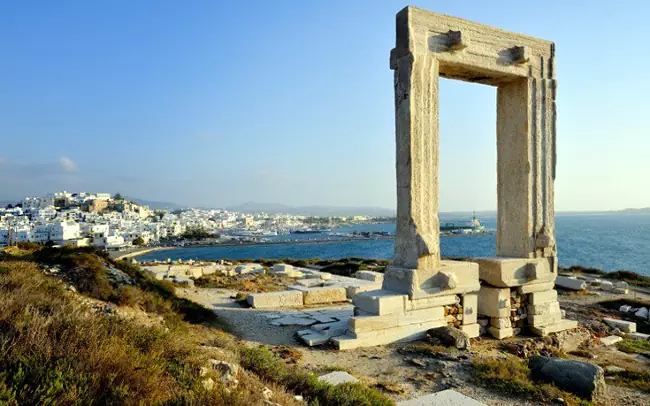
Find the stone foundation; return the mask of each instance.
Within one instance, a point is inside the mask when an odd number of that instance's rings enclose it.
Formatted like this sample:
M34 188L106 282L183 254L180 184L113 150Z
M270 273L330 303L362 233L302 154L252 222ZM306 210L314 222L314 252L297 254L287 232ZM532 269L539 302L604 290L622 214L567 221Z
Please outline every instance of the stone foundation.
M440 269L414 273L404 269L393 269L387 272L382 289L359 293L353 297L354 311L355 316L349 320L346 335L332 339L338 349L347 349L385 344L397 341L417 340L424 337L428 329L449 325L462 329L471 337L478 337L481 327L477 324L478 306L478 265L469 262L441 261L443 265ZM446 273L451 269L459 269L463 278L456 279L455 273ZM396 279L403 282L401 290L395 283ZM423 274L429 278L419 279Z
M556 273L552 264L555 258L520 259L514 258L484 258L478 260L480 278L483 282L479 295L479 314L489 318L488 332L494 337L498 339L514 336L526 330L534 334L543 336L555 332L577 327L577 322L564 319L557 300L557 292L553 289ZM499 285L494 287L490 282Z

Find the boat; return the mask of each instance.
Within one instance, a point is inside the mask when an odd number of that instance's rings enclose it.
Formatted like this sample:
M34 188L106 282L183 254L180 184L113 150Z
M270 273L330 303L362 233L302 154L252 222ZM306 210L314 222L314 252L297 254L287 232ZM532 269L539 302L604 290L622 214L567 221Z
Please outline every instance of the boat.
M474 215L471 221L453 221L444 223L440 225L440 232L448 232L460 234L460 233L481 232L486 229Z

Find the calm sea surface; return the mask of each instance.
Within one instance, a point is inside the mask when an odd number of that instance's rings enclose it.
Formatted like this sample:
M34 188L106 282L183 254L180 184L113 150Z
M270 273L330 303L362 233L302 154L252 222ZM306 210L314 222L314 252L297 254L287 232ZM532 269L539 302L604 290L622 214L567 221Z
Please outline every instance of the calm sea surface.
M556 218L556 235L558 246L560 265L567 266L578 264L610 271L626 269L650 276L650 214L596 214L580 215L558 214ZM312 243L242 246L186 248L150 253L137 258L141 260L192 259L296 258L303 259L315 258L332 259L347 257L355 257L391 259L393 255L394 240L364 240L362 241L335 241L323 243ZM482 235L480 236L461 236L441 237L441 251L443 257L474 257L495 255L496 235ZM388 231L394 234L395 224L374 224L339 228L332 231L338 232L363 231ZM496 217L484 217L478 219L489 229L496 229ZM315 234L291 235L303 239L315 238ZM274 238L280 240L288 238L284 236ZM442 222L449 219L441 218Z

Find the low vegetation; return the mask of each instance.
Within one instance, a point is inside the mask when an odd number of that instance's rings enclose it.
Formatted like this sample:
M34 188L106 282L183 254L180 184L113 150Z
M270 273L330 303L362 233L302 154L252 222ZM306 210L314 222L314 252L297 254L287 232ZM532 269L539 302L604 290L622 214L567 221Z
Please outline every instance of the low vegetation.
M637 353L642 354L646 353L650 354L650 342L630 339L625 339L617 343L616 344L618 350L628 353Z
M295 365L300 358L288 348L277 347L275 353L265 348L249 348L225 331L214 313L192 302L177 297L172 283L155 280L137 266L124 261L113 261L102 253L89 249L54 248L35 245L22 245L0 252L0 405L39 404L64 405L94 404L225 405L239 406L263 403L265 386L274 393L269 401L287 406L301 404L292 397L300 393L311 405L387 405L393 403L378 391L359 384L333 386L318 381L315 375ZM238 385L222 382L219 375L208 371L204 377L200 372L210 358L239 363L244 369L238 374ZM127 310L137 308L145 317L133 317ZM116 309L109 311L96 303L104 303ZM214 380L212 387L204 383L208 377Z
M596 268L592 268L575 265L567 268L560 267L560 270L567 272L575 272L585 274L596 275L604 277L608 279L628 282L628 283L643 287L650 287L650 277L641 275L631 271L622 270L610 272L604 271Z
M525 360L511 357L501 359L489 358L475 358L472 363L474 376L476 383L509 396L516 396L529 399L533 399L537 401L551 402L558 398L563 399L566 405L591 405L591 402L579 398L567 392L561 390L549 384L538 384L532 381L530 377L530 371Z
M204 276L195 280L195 286L203 288L213 288L233 290L244 293L251 293L270 292L286 290L287 286L295 285L295 281L289 277L277 275L263 275L259 274L251 275L242 275L230 277L226 277L219 273Z
M650 393L650 373L646 370L624 370L626 371L615 372L608 375L614 378L614 381L610 382L616 385L629 387L641 390L645 392Z
M241 364L265 379L280 384L296 393L299 393L308 398L312 399L311 405L325 405L368 406L394 405L393 401L379 392L360 383L348 383L335 386L329 385L318 380L316 375L312 373L287 364L265 347L242 349L241 356Z

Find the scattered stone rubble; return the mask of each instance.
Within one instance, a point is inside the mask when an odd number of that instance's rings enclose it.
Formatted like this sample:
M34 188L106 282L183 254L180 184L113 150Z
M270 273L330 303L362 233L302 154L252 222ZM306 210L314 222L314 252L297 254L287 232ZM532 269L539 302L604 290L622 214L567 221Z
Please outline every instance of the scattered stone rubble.
M268 274L282 275L297 278L295 286L291 286L286 291L267 293L256 293L248 295L247 301L252 307L257 308L297 307L305 305L316 305L346 302L356 294L367 290L378 289L381 285L381 278L382 274L368 271L357 272L356 278L345 277L309 269L299 268L284 264L275 264Z

